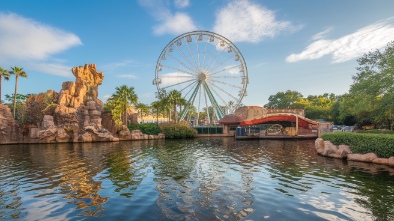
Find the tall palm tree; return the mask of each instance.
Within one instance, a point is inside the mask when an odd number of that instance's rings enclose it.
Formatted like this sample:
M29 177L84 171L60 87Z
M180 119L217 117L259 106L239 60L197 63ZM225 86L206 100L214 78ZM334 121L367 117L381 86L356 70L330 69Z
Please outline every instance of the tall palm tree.
M161 114L164 110L165 106L162 104L165 103L160 101L162 100L157 100L159 101L155 101L151 103L152 113L155 113L156 115L157 125L158 123L159 114Z
M117 87L115 88L116 92L112 95L111 99L115 101L121 105L124 117L123 123L126 124L127 124L127 108L131 106L132 105L137 105L138 101L138 97L134 92L134 87L129 87L125 85L121 85L123 86Z
M4 79L8 81L10 78L9 71L0 67L0 104L2 103L1 99L2 95L1 93L2 89L2 79L4 76Z
M176 108L177 106L180 102L182 98L181 94L182 93L176 90L172 90L168 95L168 100L171 105L172 105L174 113L174 122L177 122L177 113Z
M27 78L28 76L26 72L22 70L24 69L16 66L15 67L11 67L12 71L9 71L9 74L14 74L15 76L15 89L14 94L13 111L13 116L15 120L16 108L16 100L18 85L18 80L19 76L22 77Z
M147 116L147 115L149 112L149 107L150 109L149 105L147 105L142 103L138 103L136 106L137 110L138 108L140 113L141 119L143 122L143 116Z

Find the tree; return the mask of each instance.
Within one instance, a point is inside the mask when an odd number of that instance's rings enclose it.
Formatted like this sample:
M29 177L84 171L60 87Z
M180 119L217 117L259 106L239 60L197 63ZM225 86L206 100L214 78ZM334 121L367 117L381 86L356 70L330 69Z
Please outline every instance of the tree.
M143 116L147 116L149 113L150 106L142 103L138 103L136 106L137 109L139 109L140 117L141 115L141 120L143 120Z
M134 93L134 89L133 87L129 87L125 85L121 85L123 86L117 87L115 88L115 92L107 101L107 105L110 109L115 121L118 125L125 124L127 124L127 111L131 106L132 105L137 105L138 101L138 96ZM122 114L123 116L123 122L122 119Z
M357 74L352 77L354 81L350 89L350 94L354 97L356 105L355 106L355 112L360 117L368 112L369 117L373 116L374 123L382 122L386 121L392 130L393 115L394 111L394 41L387 44L387 46L384 51L376 50L363 55L362 57L357 60L359 65Z
M28 76L26 72L22 70L24 69L22 68L20 68L16 66L15 67L11 67L12 71L9 71L9 74L14 74L15 76L15 89L14 93L13 112L13 116L15 119L16 102L16 98L18 86L18 80L19 76L25 78L29 77Z
M2 103L2 99L1 101L2 95L2 79L4 76L4 79L8 81L10 78L9 71L0 67L0 104Z
M263 106L266 108L299 108L297 105L298 99L303 97L304 96L300 93L296 91L287 90L286 92L279 92L275 95L271 95L268 100L270 102Z
M159 113L160 115L164 110L164 106L162 102L160 102L160 99L159 101L155 101L151 103L152 113L152 114L156 114L157 124L158 124Z
M168 98L168 102L172 105L174 113L174 122L177 122L177 113L176 106L180 104L182 99L181 92L180 92L176 90L172 90L168 95L167 100Z

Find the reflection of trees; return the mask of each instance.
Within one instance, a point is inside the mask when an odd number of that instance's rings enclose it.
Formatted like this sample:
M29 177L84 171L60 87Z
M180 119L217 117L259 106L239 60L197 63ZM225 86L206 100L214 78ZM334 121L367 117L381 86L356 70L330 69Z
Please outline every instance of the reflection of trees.
M157 185L157 189L160 194L157 204L168 218L176 220L188 219L201 220L228 219L233 220L242 219L252 212L253 208L244 208L248 205L251 205L253 196L250 193L252 178L242 173L243 169L237 165L229 166L228 155L222 139L200 139L185 142L181 146L178 141L166 141L163 145L158 144L156 156L158 160L154 165Z
M103 177L112 181L116 187L115 192L119 192L121 196L124 196L128 198L131 198L134 192L147 174L146 170L150 163L149 155L141 153L141 145L147 146L144 142L129 142L126 144L132 148L124 148L118 151L111 152L107 154L105 162L107 169L105 173L107 176Z
M102 205L107 199L100 196L98 192L101 188L101 181L95 181L93 177L103 170L100 154L103 152L111 151L112 144L102 148L98 149L91 144L42 144L38 145L30 145L29 147L7 148L2 147L0 156L4 156L8 162L6 166L8 170L6 174L14 177L15 182L6 182L4 185L10 186L15 185L13 192L5 190L5 194L18 195L21 203L14 203L13 211L23 210L29 206L29 210L26 219L42 219L46 218L52 214L61 214L66 212L69 204L75 204L78 210L74 211L79 215L88 216L97 216L99 212L103 210ZM26 200L29 195L33 195L38 200L30 201ZM60 194L68 201L66 202L58 200ZM0 207L0 213L3 211ZM4 165L2 160L1 166Z

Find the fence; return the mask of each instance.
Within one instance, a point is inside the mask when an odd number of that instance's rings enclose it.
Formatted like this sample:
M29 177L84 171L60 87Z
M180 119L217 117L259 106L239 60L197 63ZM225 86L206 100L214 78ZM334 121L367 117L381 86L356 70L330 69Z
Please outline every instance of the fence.
M199 127L194 127L194 129L196 129L199 135L200 134L223 134L223 127L213 126L197 126Z

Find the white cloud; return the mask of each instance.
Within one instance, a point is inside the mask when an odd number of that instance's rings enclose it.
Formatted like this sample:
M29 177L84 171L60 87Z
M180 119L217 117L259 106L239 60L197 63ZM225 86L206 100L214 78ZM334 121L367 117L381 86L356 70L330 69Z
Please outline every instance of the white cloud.
M321 39L328 33L332 31L332 27L328 28L323 31L318 33L313 36L312 35L312 40L317 40Z
M139 4L147 9L150 14L160 23L152 28L155 35L172 34L178 35L186 32L196 30L197 28L192 19L188 14L184 13L176 12L178 13L172 13L169 8L169 6L166 1L158 0L139 0ZM180 0L175 2L175 4L177 7L181 6L186 7L190 4L188 0Z
M279 32L287 30L295 30L300 27L294 27L289 21L277 21L274 12L267 9L258 4L249 2L248 0L234 0L225 7L218 11L213 29L213 31L222 35L230 39L234 42L238 42L242 41L249 42L258 42L266 38L273 37L279 34Z
M117 75L117 77L122 78L137 79L138 77L136 75L132 74L120 74L122 75Z
M23 17L16 14L4 14L0 13L0 58L8 58L24 60L41 60L46 59L52 55L66 50L74 46L82 45L81 41L76 35L67 32Z
M305 50L297 54L291 54L286 59L287 62L296 62L304 60L311 60L318 59L326 55L332 54L332 59L333 63L343 62L360 57L371 50L384 48L387 44L389 42L394 40L394 27L391 23L394 21L393 17L379 22L378 22L360 29L353 33L334 40L327 40L321 39L314 42L307 46Z
M180 8L185 8L189 6L190 5L190 1L188 0L175 0L174 3L175 7Z
M104 95L103 98L106 99L110 98L112 96L110 95L106 94L108 95Z
M183 34L181 33L192 31L197 29L192 20L187 14L183 13L175 13L177 14L166 17L164 20L162 20L161 24L154 27L154 34L158 35L169 34Z

